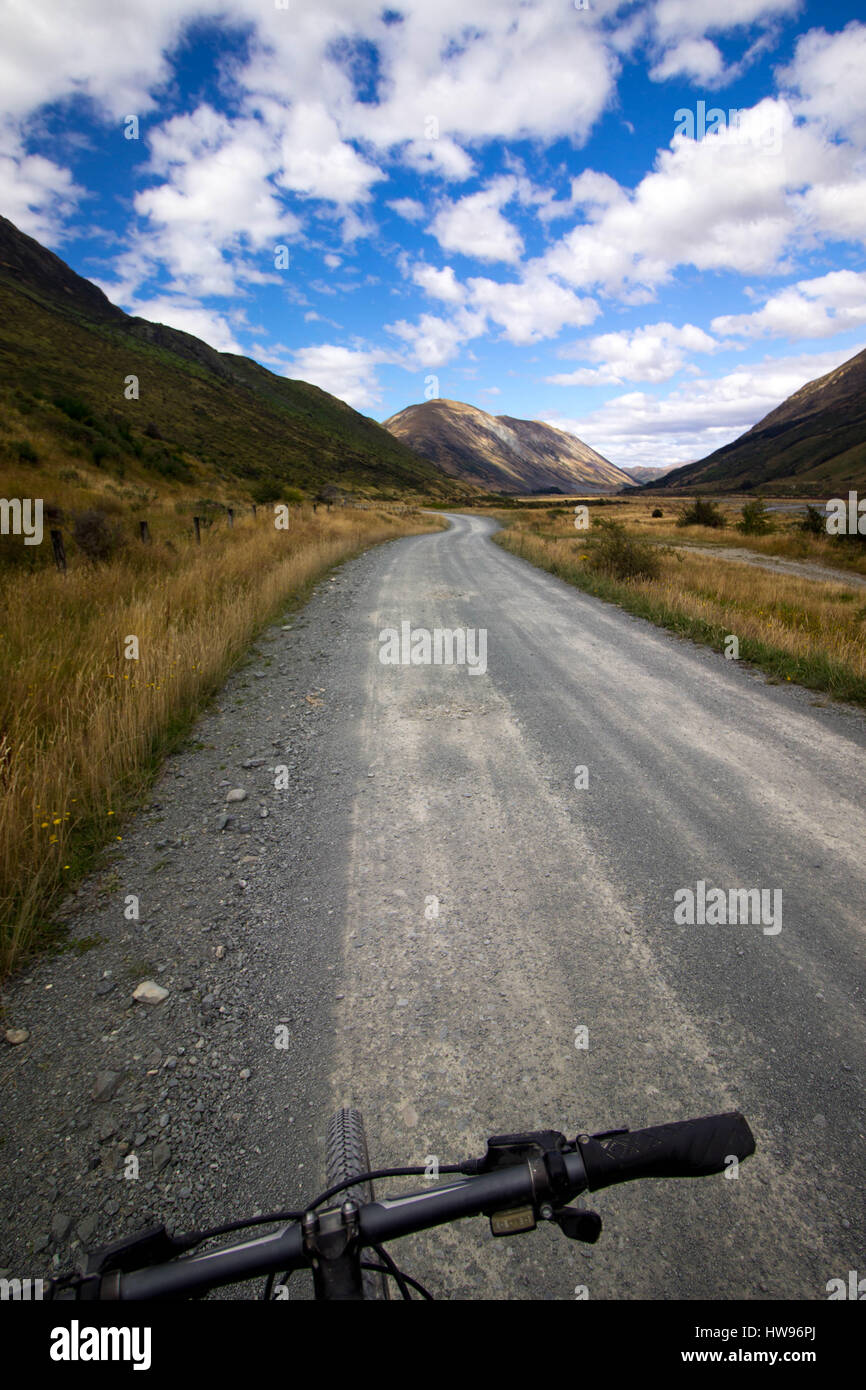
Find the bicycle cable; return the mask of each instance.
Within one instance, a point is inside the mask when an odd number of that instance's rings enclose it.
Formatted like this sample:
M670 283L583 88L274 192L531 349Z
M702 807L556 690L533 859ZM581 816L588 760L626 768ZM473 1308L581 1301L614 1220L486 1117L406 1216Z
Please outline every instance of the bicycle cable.
M353 1176L329 1188L308 1204L301 1216L311 1211L344 1189L370 1181L388 1177L411 1176L429 1176L427 1169L419 1166L412 1167L388 1168L373 1170ZM464 1165L452 1164L438 1167L438 1173L443 1174L455 1173L460 1174L464 1172Z

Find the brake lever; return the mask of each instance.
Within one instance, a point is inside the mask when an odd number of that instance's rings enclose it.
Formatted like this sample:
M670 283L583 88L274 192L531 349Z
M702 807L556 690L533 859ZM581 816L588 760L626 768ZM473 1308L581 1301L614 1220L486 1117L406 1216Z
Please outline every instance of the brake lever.
M586 1208L565 1206L552 1212L552 1220L556 1222L565 1236L570 1239L590 1244L598 1242L602 1229L602 1220L599 1214Z

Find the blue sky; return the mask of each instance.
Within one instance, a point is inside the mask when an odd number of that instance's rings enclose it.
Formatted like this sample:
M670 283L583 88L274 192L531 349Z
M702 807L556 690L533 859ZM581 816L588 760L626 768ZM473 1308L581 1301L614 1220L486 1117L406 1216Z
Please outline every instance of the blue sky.
M866 347L866 29L855 4L783 0L522 0L224 0L134 0L0 0L0 211L96 282L125 310L193 332L221 350L244 352L278 373L315 382L378 420L434 394L570 429L619 465L669 465L699 458L748 428L792 391Z

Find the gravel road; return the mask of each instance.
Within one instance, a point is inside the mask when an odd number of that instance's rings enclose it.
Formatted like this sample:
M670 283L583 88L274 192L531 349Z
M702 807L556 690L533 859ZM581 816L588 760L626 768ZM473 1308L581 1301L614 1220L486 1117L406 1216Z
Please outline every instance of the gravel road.
M855 572L838 569L810 562L793 560L770 554L764 554L739 547L701 546L677 543L675 549L710 554L716 559L750 565L780 574L810 579L845 587L861 588L866 586L866 577Z
M34 1277L157 1217L181 1229L295 1204L321 1186L325 1121L335 1105L352 1101L365 1111L373 1163L443 1161L483 1152L486 1134L525 1128L597 1129L649 1124L738 1107L748 1116L760 1148L738 1177L616 1187L594 1199L606 1228L595 1248L570 1243L555 1229L494 1241L481 1220L397 1244L392 1253L441 1296L570 1300L583 1287L592 1299L825 1298L827 1281L863 1267L865 725L861 713L783 686L580 593L495 546L488 519L455 515L450 531L396 541L354 560L321 585L304 610L266 633L156 782L149 805L127 823L107 865L71 898L65 914L76 949L40 962L4 994L4 1026L28 1029L26 1042L2 1047L1 1267ZM782 890L782 928L674 924L674 893L697 884ZM486 667L382 664L380 630L411 627L486 630ZM133 990L146 979L169 991L161 1003L134 1002Z

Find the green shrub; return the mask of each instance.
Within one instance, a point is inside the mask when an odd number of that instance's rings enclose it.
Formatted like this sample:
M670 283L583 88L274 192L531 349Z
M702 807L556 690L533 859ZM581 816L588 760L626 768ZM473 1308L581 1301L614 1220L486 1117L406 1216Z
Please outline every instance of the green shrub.
M102 440L98 439L93 442L91 449L91 454L94 465L101 468L106 461L117 457L116 452L111 445Z
M250 490L253 502L259 505L264 505L282 500L282 491L280 483L273 477L265 477L256 482Z
M727 523L724 515L715 502L707 498L697 497L692 504L683 508L678 517L676 523L679 528L691 525L699 525L715 528L724 528Z
M76 518L73 530L73 535L76 545L87 558L95 562L109 560L124 544L123 534L119 525L109 520L104 511L90 510L79 514Z
M595 572L620 580L657 578L660 572L660 557L655 547L629 533L623 523L607 518L593 518L593 527L586 543L587 565Z
M796 528L807 534L818 535L826 534L826 518L824 513L818 508L810 504L806 508L806 514L796 522Z
M651 516L654 518L659 518L663 516L663 513L662 509L658 507L652 510Z
M772 522L763 498L759 497L744 504L741 521L737 525L737 529L746 534L767 534L773 530Z
M89 425L94 425L92 412L89 406L79 398L72 396L59 396L54 399L54 404L72 420Z

